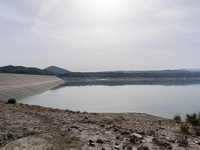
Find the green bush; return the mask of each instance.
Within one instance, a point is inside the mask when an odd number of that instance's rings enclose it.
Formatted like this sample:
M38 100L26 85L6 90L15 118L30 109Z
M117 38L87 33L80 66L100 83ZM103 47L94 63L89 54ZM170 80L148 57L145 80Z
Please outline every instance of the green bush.
M10 99L6 102L9 104L13 104L17 103L15 99Z
M193 125L194 126L200 126L200 115L199 117L200 113L199 114L198 116L196 113L194 113L190 115L188 113L186 116L186 121L187 121Z
M190 123L193 127L194 130L196 131L197 135L200 135L200 111L198 115L196 113L190 114L192 115L187 114L186 117L186 121Z
M174 115L174 119L176 122L177 123L181 123L182 119L181 121L181 116L179 114L175 114L177 115Z

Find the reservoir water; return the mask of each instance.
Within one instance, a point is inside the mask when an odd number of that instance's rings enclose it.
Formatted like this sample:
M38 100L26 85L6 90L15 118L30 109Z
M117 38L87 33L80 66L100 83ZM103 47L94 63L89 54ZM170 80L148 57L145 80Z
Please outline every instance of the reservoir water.
M19 103L23 103L33 105L38 105L48 107L63 109L67 109L76 111L99 112L113 112L118 113L123 112L127 112L146 113L167 118L173 118L175 114L179 113L184 121L186 113L190 114L196 112L197 114L200 110L200 83L147 83L130 83L114 82L86 83L76 83L74 84L66 83L40 94L31 96L17 101Z

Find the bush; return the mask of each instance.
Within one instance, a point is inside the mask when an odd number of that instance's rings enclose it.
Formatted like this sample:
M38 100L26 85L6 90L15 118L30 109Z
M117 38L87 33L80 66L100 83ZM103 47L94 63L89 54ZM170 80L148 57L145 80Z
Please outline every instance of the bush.
M196 131L197 135L200 135L200 111L198 115L196 113L190 114L192 115L187 114L186 117L186 121L190 123L193 127L194 130Z
M188 113L186 116L186 121L187 121L193 125L194 126L200 126L200 116L195 113L194 113L190 115ZM199 114L200 114L200 113L199 112Z
M181 121L181 116L179 114L175 114L177 115L174 115L174 119L176 123L181 123L182 119Z
M6 102L9 104L13 104L17 103L15 99L10 99Z

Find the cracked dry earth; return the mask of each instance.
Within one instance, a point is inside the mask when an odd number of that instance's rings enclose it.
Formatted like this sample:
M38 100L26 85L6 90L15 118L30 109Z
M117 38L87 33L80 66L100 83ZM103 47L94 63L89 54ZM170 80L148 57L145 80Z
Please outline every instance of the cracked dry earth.
M117 150L115 149L124 150L163 150L167 149L180 150L200 150L200 137L195 135L191 132L185 133L180 132L180 125L175 123L173 120L156 117L151 115L135 113L122 113L118 114L108 113L98 113L76 112L66 110L62 110L24 104L7 104L4 102L0 102L0 150Z

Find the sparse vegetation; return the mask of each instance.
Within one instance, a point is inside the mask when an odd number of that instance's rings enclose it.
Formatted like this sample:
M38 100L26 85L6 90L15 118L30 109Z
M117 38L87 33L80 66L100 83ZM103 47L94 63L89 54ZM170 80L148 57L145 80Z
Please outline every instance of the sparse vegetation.
M198 115L195 113L189 115L188 113L186 116L186 121L187 121L193 125L194 126L200 126L200 124L199 115Z
M182 119L181 121L181 116L179 114L175 114L177 115L174 115L174 118L175 122L179 124L180 122L181 124Z
M6 102L9 104L13 104L17 103L15 99L10 99Z
M199 114L194 113L189 115L188 113L186 116L186 121L192 125L194 130L196 131L197 135L200 135L200 111Z

